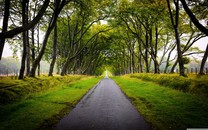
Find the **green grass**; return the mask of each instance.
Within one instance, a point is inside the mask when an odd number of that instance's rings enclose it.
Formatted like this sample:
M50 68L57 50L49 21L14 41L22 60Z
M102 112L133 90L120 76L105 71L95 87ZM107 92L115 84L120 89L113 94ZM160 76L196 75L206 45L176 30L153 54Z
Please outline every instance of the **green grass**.
M78 81L67 83L63 83L55 87L46 90L31 94L27 98L27 99L16 102L11 104L3 105L0 106L0 129L13 129L17 130L36 129L52 129L56 123L74 107L78 102L89 90L91 88L102 78L100 77L89 77ZM68 79L63 79L66 80Z
M47 90L57 86L61 84L65 84L70 83L74 81L80 80L84 78L86 78L86 76L76 75L70 75L62 77L63 76L56 76L50 77L42 75L40 76L42 77L34 78L26 77L26 78L22 80L18 80L11 77L0 77L0 104L6 104L19 100L29 98L27 97L31 94L38 93L36 92Z
M151 81L166 87L168 87L179 90L185 92L187 92L198 95L202 95L208 97L208 75L201 75L201 76L194 74L189 74L188 77L184 77L180 76L177 74L150 74L152 73L146 74L142 73L139 73L135 74L131 74L130 77L135 78L141 79L145 81Z
M144 118L151 124L153 129L165 130L169 129L178 130L184 130L187 128L208 128L208 99L203 96L199 96L188 93L185 93L168 87L164 87L159 85L152 82L143 81L135 78L131 78L128 76L121 77L112 77L132 102Z

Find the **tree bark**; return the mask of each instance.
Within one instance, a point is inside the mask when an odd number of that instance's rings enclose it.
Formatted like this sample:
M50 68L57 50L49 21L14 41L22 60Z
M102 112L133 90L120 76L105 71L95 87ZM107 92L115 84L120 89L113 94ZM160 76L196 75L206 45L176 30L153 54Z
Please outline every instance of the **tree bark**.
M176 46L175 44L173 47L168 54L168 55L165 68L164 73L167 73L168 68L170 64L169 61L170 63L170 58L171 54L175 48Z
M144 59L146 67L146 73L149 73L150 71L148 57L149 59L148 50L147 50L149 47L148 38L148 34L146 30L146 37L145 35L146 40L145 49L145 58Z
M177 0L176 7L176 24L174 28L175 32L176 42L177 47L178 59L179 66L180 72L180 76L185 76L185 71L184 73L185 70L183 61L183 57L181 49L181 45L180 40L178 26L178 22L179 18L178 20L179 14L179 4Z
M154 51L155 49L154 56L155 60L154 61L154 65L155 73L158 73L159 75L160 71L159 64L157 60L158 44L158 35L159 37L158 31L158 27L159 26L155 25L155 38L156 38L155 42L155 46Z
M132 61L131 59L132 64L131 62L132 68L132 73L135 73L135 65L134 54L134 52L135 54L134 49L132 49L131 55ZM134 47L133 46L133 48L134 48Z
M178 63L178 59L177 58L173 65L171 69L170 73L174 73L175 69L175 67L176 67Z
M144 57L142 53L142 45L141 47L142 42L141 44L139 39L138 42L138 56L139 68L139 72L142 73L143 73L143 68L142 57ZM138 38L137 37L137 39L138 39Z
M25 31L26 33L26 42L25 40L26 46L26 75L28 76L30 72L30 55L31 57L30 53L30 49L29 36L29 30ZM26 12L25 17L25 24L28 24L28 12L29 14L28 10L29 6L28 8L29 4L29 0L25 0L27 1L25 12L26 10L25 14Z
M40 45L39 38L40 40L39 35L39 23L37 26L37 51L39 54L40 47ZM40 76L40 62L38 65L38 76ZM33 61L34 63L35 58Z
M25 67L25 63L27 55L27 37L28 39L27 31L24 31L23 34L23 49L21 62L21 66L19 75L19 79L23 79L24 77ZM25 8L29 7L27 5L29 1L25 0L23 0L22 3L22 22L24 27L27 23L27 16L26 12L27 14L27 9Z
M31 33L31 39L32 43L31 52L32 56L31 54L32 62L35 60L35 37L34 39L35 32L34 28L32 28Z
M53 76L53 71L56 60L57 50L57 24L55 24L54 31L53 47L52 60L50 66L49 72L48 76Z
M200 68L199 75L204 75L205 74L204 71L204 67L207 60L208 54L208 43L206 49L206 50L203 57Z

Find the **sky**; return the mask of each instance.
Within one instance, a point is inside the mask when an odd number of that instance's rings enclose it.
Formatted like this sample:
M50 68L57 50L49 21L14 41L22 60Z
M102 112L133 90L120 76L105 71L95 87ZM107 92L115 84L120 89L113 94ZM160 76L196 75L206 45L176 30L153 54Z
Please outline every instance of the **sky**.
M6 43L5 44L2 57L9 57L13 55L13 51L11 50L9 45Z
M201 50L205 51L206 47L208 43L208 37L205 37L201 39L194 44L194 46L198 46Z

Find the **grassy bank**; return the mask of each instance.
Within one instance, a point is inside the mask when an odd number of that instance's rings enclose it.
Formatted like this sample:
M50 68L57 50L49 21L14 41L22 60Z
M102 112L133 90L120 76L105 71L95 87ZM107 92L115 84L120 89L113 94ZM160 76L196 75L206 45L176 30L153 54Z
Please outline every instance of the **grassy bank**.
M131 78L128 76L121 77L112 77L132 102L145 119L152 125L153 129L168 130L166 129L180 130L184 130L187 128L208 128L208 99L203 96L198 96L193 94L187 93L172 89L168 87L163 87L159 85L152 82L148 82L140 80L135 78Z
M55 87L31 94L27 98L27 99L12 103L13 104L1 105L0 108L0 129L13 129L17 130L17 129L21 130L26 129L52 129L57 122L67 113L74 107L84 94L89 91L89 89L93 87L101 78L90 77L86 77L78 81L66 83L63 82ZM69 78L65 77L67 79L62 79L67 81L68 79Z
M184 92L189 92L193 94L202 95L208 97L208 75L204 75L200 76L192 74L188 75L188 77L182 77L177 74L131 74L130 77L135 78L141 79L145 81L151 81L157 83L161 85L175 89L180 90Z
M14 77L0 77L0 104L5 104L13 102L21 99L25 99L29 97L30 97L30 95L38 92L47 90L62 84L67 84L81 79L86 78L86 76L78 75L71 75L62 77L60 76L56 76L50 77L42 75L40 76L42 77L34 78L26 77L25 79L21 80L14 79Z

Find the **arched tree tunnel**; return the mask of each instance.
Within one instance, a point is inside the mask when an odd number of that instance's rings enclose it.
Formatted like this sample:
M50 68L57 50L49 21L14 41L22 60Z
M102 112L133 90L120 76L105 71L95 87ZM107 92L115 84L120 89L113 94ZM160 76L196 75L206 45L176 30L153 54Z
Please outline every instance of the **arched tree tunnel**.
M116 75L132 73L149 73L174 72L179 69L180 75L185 77L185 69L184 65L199 57L198 54L204 54L201 66L200 74L203 74L208 51L202 51L200 48L192 46L198 41L206 36L206 27L204 23L197 23L197 21L203 21L207 15L207 1L191 2L187 2L184 0L178 0L174 1L164 0L157 1L151 0L83 0L79 1L63 0L56 0L52 1L48 0L31 2L26 0L15 4L15 0L8 0L1 3L2 20L3 22L1 32L1 49L4 48L5 39L9 42L11 46L19 46L22 53L22 64L19 78L22 79L25 72L29 76L34 77L37 73L39 64L42 59L49 61L51 63L50 67L49 76L53 76L53 72L61 75L72 74L100 75L107 69ZM40 38L40 33L44 35ZM19 12L14 10L22 10Z

